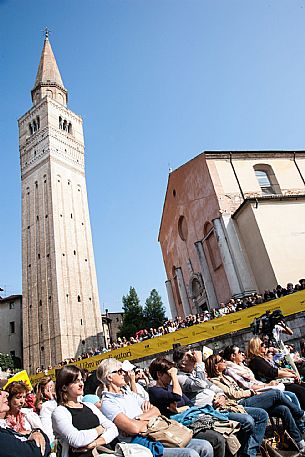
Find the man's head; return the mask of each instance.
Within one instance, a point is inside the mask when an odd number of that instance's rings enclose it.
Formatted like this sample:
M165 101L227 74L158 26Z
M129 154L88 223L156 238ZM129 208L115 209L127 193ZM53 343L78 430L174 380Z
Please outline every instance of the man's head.
M174 350L173 355L173 360L177 367L182 371L187 372L185 373L190 373L194 370L196 363L196 359L194 356L193 352L186 347L179 347Z
M238 346L234 345L230 345L225 348L223 352L223 358L228 361L230 361L237 364L241 364L245 358L243 353Z

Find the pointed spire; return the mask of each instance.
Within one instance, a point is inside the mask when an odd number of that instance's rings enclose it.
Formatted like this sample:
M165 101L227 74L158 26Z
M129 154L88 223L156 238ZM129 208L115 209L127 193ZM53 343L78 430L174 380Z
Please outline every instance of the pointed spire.
M67 105L67 91L64 87L63 83L49 39L49 32L47 28L44 30L45 36L44 44L38 69L34 87L32 91L32 98L33 104L37 103L46 95L56 100L63 105Z

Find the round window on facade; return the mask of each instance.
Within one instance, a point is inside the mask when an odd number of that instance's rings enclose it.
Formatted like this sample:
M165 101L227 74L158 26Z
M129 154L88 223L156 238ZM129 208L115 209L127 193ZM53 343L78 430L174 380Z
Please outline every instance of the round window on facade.
M186 219L184 216L180 216L178 222L178 231L180 238L184 241L186 241L188 233L188 229Z

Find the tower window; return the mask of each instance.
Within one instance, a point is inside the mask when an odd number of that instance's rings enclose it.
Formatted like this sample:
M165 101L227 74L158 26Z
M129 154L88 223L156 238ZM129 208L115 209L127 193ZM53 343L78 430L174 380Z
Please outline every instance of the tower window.
M67 126L67 122L65 119L63 122L63 130L66 131L68 130Z
M81 298L79 294L77 297L77 301L80 302L81 300Z
M72 125L70 122L68 125L68 133L71 134L72 134Z
M80 323L82 326L83 324L82 319L81 318Z
M39 302L39 306L42 306L42 300L40 298Z
M63 117L59 116L59 129L62 129L63 127L62 122L62 118Z
M76 250L73 251L74 255L76 255Z

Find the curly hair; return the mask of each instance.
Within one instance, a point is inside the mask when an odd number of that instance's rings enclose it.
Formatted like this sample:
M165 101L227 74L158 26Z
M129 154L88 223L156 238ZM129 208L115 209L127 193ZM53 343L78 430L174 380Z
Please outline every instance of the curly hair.
M10 402L14 396L21 394L27 394L30 390L26 383L22 381L13 381L15 382L11 382L5 389L5 391L7 391L9 395L8 397L8 401L10 404Z

